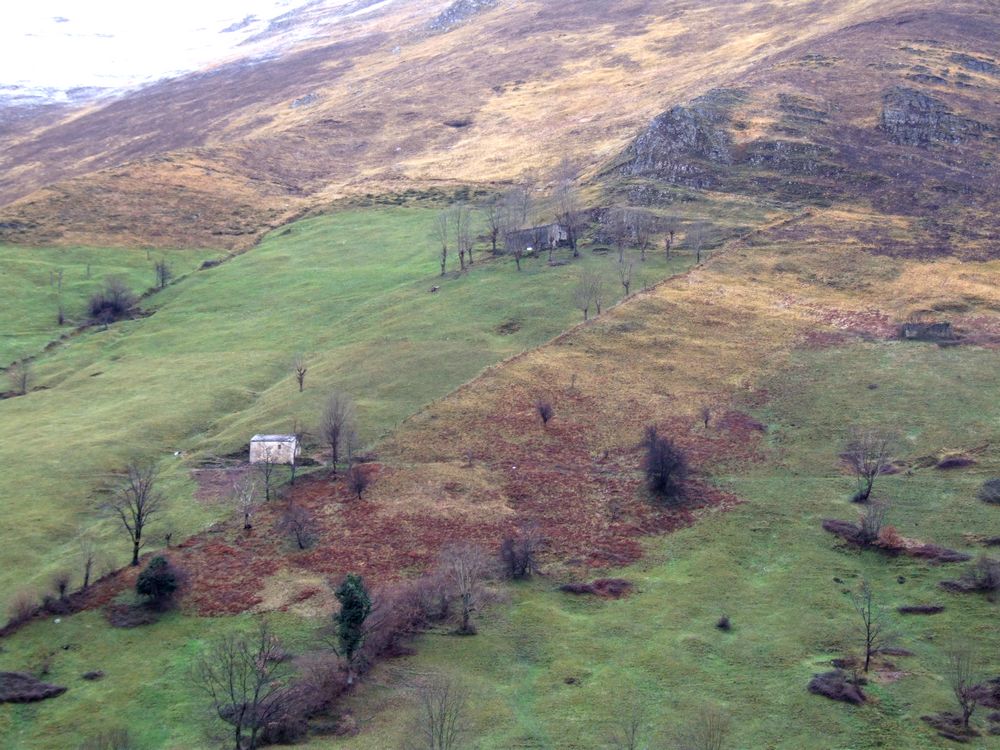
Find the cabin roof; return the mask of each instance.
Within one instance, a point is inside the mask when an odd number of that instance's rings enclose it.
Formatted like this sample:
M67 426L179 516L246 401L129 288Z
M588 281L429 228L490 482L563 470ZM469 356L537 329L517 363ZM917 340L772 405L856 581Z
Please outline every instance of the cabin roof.
M254 435L250 442L293 442L297 441L297 436L293 435L271 434L266 435Z

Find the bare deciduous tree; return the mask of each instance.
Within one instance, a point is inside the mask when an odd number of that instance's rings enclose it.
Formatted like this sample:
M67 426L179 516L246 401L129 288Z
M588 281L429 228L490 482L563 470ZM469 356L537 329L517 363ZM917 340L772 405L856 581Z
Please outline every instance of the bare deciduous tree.
M554 198L556 221L566 229L568 242L574 258L579 257L578 240L579 233L584 225L584 212L582 206L580 194L575 183L577 168L564 158L557 171Z
M501 544L500 556L506 575L513 579L529 578L540 570L538 558L544 544L544 539L540 527L534 523L530 523L519 529L513 534L504 538Z
M321 420L319 432L324 441L330 448L330 456L333 473L336 474L339 460L344 452L351 449L351 443L355 438L355 408L352 400L345 394L335 390L328 398Z
M663 221L663 229L666 233L664 241L665 258L669 260L671 256L671 252L674 244L675 236L679 226L679 219L675 216L668 216Z
M851 593L851 599L853 606L861 621L859 630L863 640L864 665L863 670L866 674L869 670L872 656L876 654L883 646L887 645L888 636L884 612L878 602L871 585L867 579L863 579L859 592Z
M888 516L890 505L889 501L881 501L875 500L866 505L861 515L859 541L865 544L874 544L880 537Z
M697 716L690 721L688 726L681 732L676 745L677 750L725 750L731 730L731 722L728 716L716 708L710 706L700 711Z
M277 526L278 530L289 535L295 542L299 550L309 549L315 541L315 535L316 519L313 513L306 507L290 503L282 515Z
M358 500L361 500L364 492L370 484L371 479L366 471L358 466L352 466L347 473L347 484L351 491L356 494Z
M529 224L534 212L534 200L533 193L534 179L528 175L520 184L513 187L508 191L505 197L505 202L507 206L512 229L524 228Z
M449 547L443 551L440 561L440 567L451 584L455 596L459 601L461 612L461 622L457 632L461 634L471 635L477 632L471 617L478 611L483 593L483 585L490 571L489 559L480 548L470 544L460 544Z
M618 262L623 263L626 248L630 245L632 235L628 215L628 209L617 207L608 212L605 224L605 232L608 238L618 252Z
M511 230L510 213L510 208L504 196L496 196L480 208L485 218L488 236L491 244L491 251L494 256L498 254L498 244L506 233Z
M244 530L250 530L252 526L252 519L257 507L257 485L252 476L248 474L243 474L233 482L231 497L236 508L242 517Z
M636 248L640 250L640 258L641 262L645 262L649 251L652 245L653 217L647 212L640 210L633 210L631 213L631 219L632 231Z
M469 733L467 714L468 692L464 685L452 679L437 678L428 683L420 686L418 696L418 715L415 727L413 743L407 746L413 750L459 750L464 747Z
M269 445L264 448L262 453L253 465L263 481L265 490L265 501L270 502L274 478L274 474L278 465L278 456L272 447Z
M33 377L33 371L30 362L23 361L11 365L7 371L7 376L12 392L17 395L24 395L28 393L31 388Z
M77 538L81 564L83 568L83 576L82 587L85 591L89 587L91 580L94 566L97 561L99 549L97 542L93 534L88 530L81 530Z
M710 226L704 222L696 222L689 227L684 241L696 255L696 263L700 265L702 253L708 241L710 234Z
M434 230L435 235L441 247L440 256L441 277L446 274L446 269L450 238L451 234L451 223L450 212L447 210L443 210L435 217Z
M855 427L850 430L849 438L841 457L854 474L857 480L858 490L853 500L860 503L867 502L870 498L875 481L887 469L892 457L896 438L893 433L881 428L867 428Z
M963 645L950 648L947 653L948 661L947 679L960 708L963 726L967 731L970 726L970 720L979 702L979 683L982 679L978 673L978 662L975 654L969 647Z
M266 622L262 621L254 633L237 633L225 635L197 659L194 670L194 680L209 696L218 717L232 727L234 750L253 750L257 748L261 730L284 711L283 698L290 674L281 644Z
M583 270L579 276L578 281L573 290L573 298L575 306L583 312L584 321L588 321L590 308L595 306L599 315L603 292L603 279L597 274L591 271Z
M630 695L622 708L617 713L616 718L609 732L609 745L614 750L649 750L650 746L646 739L649 732L649 721L648 712L636 695Z
M167 286L173 277L173 272L166 260L167 259L161 259L155 263L154 267L156 280L156 287L161 290Z
M515 232L508 232L504 237L504 245L506 253L512 256L515 261L517 271L521 271L521 261L527 249L522 234Z
M158 469L152 464L133 462L126 467L125 475L110 504L110 508L119 519L132 542L133 550L131 565L138 566L140 551L143 545L143 534L152 518L162 510L165 498L154 488L158 477Z
M709 428L710 422L712 415L712 410L710 406L706 405L701 407L699 414L701 420L706 430Z
M456 230L456 241L460 259L461 270L465 270L465 258L468 257L469 265L473 265L473 247L474 243L473 216L471 209L464 205L460 205L455 208L454 222Z
M300 353L295 356L293 363L293 368L298 384L300 393L304 391L304 383L308 368L308 363L304 354Z
M621 283L624 289L624 296L627 298L630 292L630 287L632 282L633 262L626 260L621 260L618 265L618 272Z

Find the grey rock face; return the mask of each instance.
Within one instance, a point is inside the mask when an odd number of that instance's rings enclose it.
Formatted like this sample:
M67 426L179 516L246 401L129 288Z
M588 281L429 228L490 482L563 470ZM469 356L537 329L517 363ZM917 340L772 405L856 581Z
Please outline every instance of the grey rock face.
M457 0L429 23L428 27L435 31L445 31L467 20L482 11L496 6L500 0Z
M1000 64L989 60L975 57L962 53L955 53L948 59L964 68L971 71L993 75L1000 76Z
M676 106L655 118L647 130L637 138L632 147L633 157L622 169L623 174L634 176L653 176L672 183L700 187L710 187L714 182L713 174L715 168L732 165L732 141L727 129L731 108L744 97L739 90L717 89L696 100L688 107Z
M898 87L885 94L880 127L894 143L927 148L935 144L959 144L976 137L990 129L985 124L951 113L943 102L913 89Z

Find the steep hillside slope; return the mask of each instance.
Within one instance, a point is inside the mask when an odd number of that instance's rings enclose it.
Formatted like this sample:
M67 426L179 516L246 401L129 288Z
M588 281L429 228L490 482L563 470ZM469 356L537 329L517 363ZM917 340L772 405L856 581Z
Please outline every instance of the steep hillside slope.
M514 179L534 170L545 174L565 156L578 161L584 172L614 157L655 114L718 87L750 83L768 88L772 79L794 78L807 96L825 97L826 57L836 57L854 100L849 111L876 117L887 79L901 66L928 65L922 56L898 49L905 40L934 38L971 56L987 54L995 17L987 0L966 0L943 13L939 2L874 2L869 0L744 2L630 0L620 3L519 0L485 7L461 24L433 31L425 25L444 3L391 5L383 15L332 31L330 39L275 60L233 65L153 86L103 108L74 115L15 138L1 157L0 197L13 204L0 211L0 240L29 243L130 243L246 247L263 231L306 207L346 192L375 192L440 181L480 182ZM765 100L761 117L778 120L783 111Z

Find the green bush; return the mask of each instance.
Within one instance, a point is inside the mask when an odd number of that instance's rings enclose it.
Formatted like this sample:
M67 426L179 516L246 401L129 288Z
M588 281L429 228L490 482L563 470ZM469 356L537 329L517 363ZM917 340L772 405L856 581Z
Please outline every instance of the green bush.
M162 604L170 601L178 588L179 584L177 573L165 557L157 556L152 559L146 568L139 575L136 582L136 591L139 595L147 598L151 603Z

